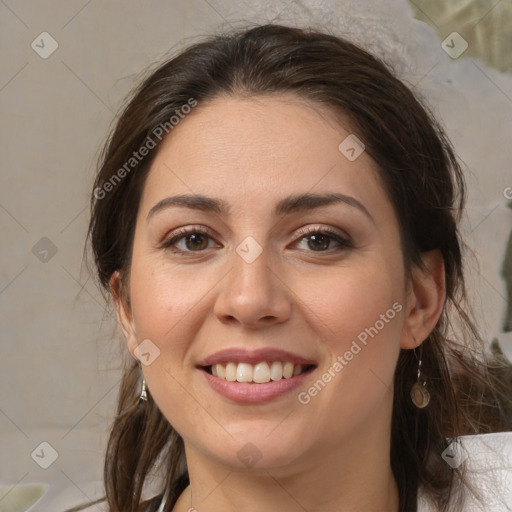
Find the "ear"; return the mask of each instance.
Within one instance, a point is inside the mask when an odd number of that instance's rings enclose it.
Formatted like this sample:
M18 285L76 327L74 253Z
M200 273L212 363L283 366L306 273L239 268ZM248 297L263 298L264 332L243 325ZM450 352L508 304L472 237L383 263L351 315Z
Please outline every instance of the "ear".
M130 354L136 359L139 359L133 354L138 344L135 327L128 298L123 286L120 273L117 271L112 274L109 283L116 311L118 322L122 330L126 340Z
M424 269L414 268L412 274L412 281L409 288L404 329L400 348L407 349L412 349L417 347L425 340L435 327L443 311L446 296L445 273L445 266L441 252L437 249L422 254Z

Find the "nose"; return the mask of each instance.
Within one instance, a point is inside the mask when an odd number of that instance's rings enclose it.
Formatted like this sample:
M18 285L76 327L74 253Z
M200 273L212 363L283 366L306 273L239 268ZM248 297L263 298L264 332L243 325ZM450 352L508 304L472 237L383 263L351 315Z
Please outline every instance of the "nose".
M221 282L214 308L214 314L223 323L238 324L248 329L256 329L284 322L290 318L292 305L292 293L290 289L278 275L276 265L271 265L264 249L261 254L252 262L245 261L237 252L233 250L232 261L232 268Z

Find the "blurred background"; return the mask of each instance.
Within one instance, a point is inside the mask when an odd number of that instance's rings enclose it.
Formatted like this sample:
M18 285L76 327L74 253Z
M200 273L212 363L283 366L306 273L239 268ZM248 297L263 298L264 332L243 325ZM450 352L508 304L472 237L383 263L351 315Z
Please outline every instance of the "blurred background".
M420 95L444 125L463 164L469 189L467 215L463 227L464 237L475 254L468 262L471 299L484 339L497 339L506 355L512 359L512 237L512 2L508 0L457 0L442 2L432 0L288 1L172 0L168 1L112 0L0 0L0 136L1 144L0 229L3 237L0 261L0 323L2 368L0 372L0 485L46 482L70 504L86 500L98 492L109 425L114 415L123 354L127 351L115 323L112 306L106 303L82 259L89 214L89 201L98 153L126 95L146 70L203 36L255 23L272 22L319 28L354 39L392 64L398 75Z

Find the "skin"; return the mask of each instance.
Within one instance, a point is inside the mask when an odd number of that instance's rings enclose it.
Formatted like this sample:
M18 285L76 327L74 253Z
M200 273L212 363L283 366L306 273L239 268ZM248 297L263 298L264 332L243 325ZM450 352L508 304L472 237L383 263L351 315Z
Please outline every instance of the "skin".
M406 280L397 217L380 181L376 165L366 151L350 162L337 148L351 132L349 124L333 117L325 108L288 94L254 98L220 97L199 106L176 127L159 150L149 172L138 211L131 268L123 280L117 271L110 280L119 318L132 357L139 343L148 338L161 352L149 366L142 366L150 393L165 416L184 439L191 483L172 510L182 512L192 508L200 512L227 511L398 511L398 492L389 461L393 377L400 348L412 349L421 344L434 327L442 311L444 299L444 267L438 251L425 254L426 273L413 268L412 280ZM232 402L213 391L195 365L206 356L230 347L258 348L277 347L316 361L318 366L302 387L268 403L251 405ZM373 326L397 302L402 308L307 405L297 401L298 392L307 390L367 327ZM291 194L337 192L360 200L370 215L349 204L335 204L279 217L271 213L276 203ZM230 205L229 216L175 205L148 217L149 211L165 197L195 193L221 199ZM213 237L204 239L199 251L182 237L174 246L188 252L182 256L161 245L180 227L197 225L209 228ZM334 240L320 251L299 229L305 227L317 229L330 228L353 242L353 247L342 247ZM249 235L264 249L254 262L248 263L234 250ZM262 458L248 468L236 454L249 442Z

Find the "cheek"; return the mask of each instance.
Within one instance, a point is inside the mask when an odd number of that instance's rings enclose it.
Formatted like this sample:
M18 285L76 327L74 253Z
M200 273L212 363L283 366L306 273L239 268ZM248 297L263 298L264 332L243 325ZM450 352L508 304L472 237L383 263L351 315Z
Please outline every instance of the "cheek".
M316 323L316 330L322 334L322 339L334 351L344 350L349 341L358 339L363 341L369 330L375 335L373 327L379 331L396 334L401 331L401 316L397 310L402 309L403 291L403 280L400 273L387 266L385 262L369 259L360 264L322 270L313 274L296 276L293 288L296 294L311 312L311 321Z
M172 342L181 343L179 334L185 325L189 325L193 321L195 312L207 295L212 286L207 279L199 279L199 273L181 268L178 272L177 267L159 259L149 257L139 258L134 257L130 284L132 311L138 336L153 339L157 342Z
M389 397L398 356L404 319L403 280L399 266L394 270L381 262L368 260L361 266L349 266L331 271L330 275L319 273L309 278L302 277L296 288L297 293L307 306L308 317L328 354L327 359L317 378L325 383L312 384L316 389L304 389L303 403L311 399L309 404L319 418L328 410L331 415L335 410L342 418L347 411L357 412L352 419L356 422L371 415L385 397ZM325 426L333 423L326 417Z
M168 262L145 255L139 257L134 252L130 286L133 318L139 343L147 338L158 347L159 355L150 365L144 368L144 373L148 387L154 400L164 415L182 435L190 430L191 418L201 418L205 415L201 405L206 400L195 390L191 393L187 386L190 376L187 366L189 349L202 325L205 306L209 299L208 292L212 290L216 280L209 280L205 272L194 271L191 267L186 269L176 267Z

